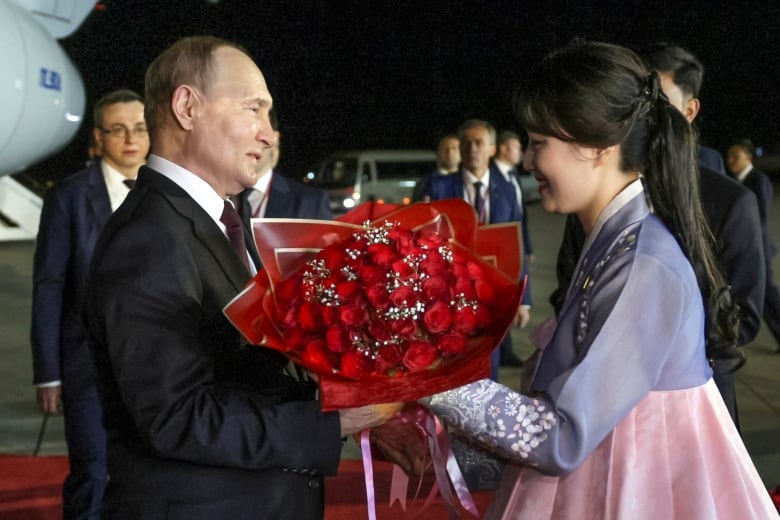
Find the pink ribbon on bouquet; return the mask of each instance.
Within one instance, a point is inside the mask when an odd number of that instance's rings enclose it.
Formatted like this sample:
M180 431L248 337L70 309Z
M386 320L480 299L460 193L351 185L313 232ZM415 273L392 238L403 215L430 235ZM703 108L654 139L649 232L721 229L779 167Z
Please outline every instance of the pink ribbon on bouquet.
M409 418L406 414L401 416L400 420L406 423L411 422L421 433L426 440L434 469L435 481L419 513L420 514L428 508L439 491L449 509L451 518L460 518L452 492L453 488L461 506L475 517L479 517L479 513L453 453L449 445L447 434L437 417L421 406L414 408L413 416ZM369 430L363 430L360 437L367 497L368 515L369 520L376 520L376 511L373 469ZM396 500L400 502L402 509L406 512L406 500L409 478L398 466L394 464L392 476L389 506L393 505ZM422 482L421 475L415 496L419 493Z

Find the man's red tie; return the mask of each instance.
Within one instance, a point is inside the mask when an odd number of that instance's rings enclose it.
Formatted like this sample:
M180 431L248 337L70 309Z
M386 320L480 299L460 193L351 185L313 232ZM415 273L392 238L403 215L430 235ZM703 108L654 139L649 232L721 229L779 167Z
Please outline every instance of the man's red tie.
M229 200L225 200L223 212L220 218L221 222L225 224L228 237L235 252L248 271L250 271L248 259L248 255L245 241L243 225L239 216L236 210Z

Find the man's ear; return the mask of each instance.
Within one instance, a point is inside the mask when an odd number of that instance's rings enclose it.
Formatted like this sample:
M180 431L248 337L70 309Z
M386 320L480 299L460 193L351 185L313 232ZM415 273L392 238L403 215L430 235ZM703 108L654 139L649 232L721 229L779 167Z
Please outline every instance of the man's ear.
M691 124L697 116L700 109L700 101L696 98L689 98L685 103L683 109L683 114L686 119Z
M180 85L173 92L171 103L171 108L174 118L182 129L190 131L193 127L193 122L201 103L200 95L194 88L188 85Z

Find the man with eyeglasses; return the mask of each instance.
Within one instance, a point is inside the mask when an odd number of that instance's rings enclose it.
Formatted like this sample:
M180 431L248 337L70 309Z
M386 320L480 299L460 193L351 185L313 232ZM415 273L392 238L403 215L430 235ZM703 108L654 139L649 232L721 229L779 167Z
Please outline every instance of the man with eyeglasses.
M93 138L103 155L87 168L61 181L48 191L43 204L34 259L32 321L31 339L38 404L46 414L55 414L62 405L71 470L63 485L64 518L98 518L107 477L105 448L106 435L101 423L101 410L94 380L93 368L81 315L85 302L84 291L88 269L97 238L112 212L117 209L133 186L140 166L144 164L150 145L145 121L143 99L131 90L117 90L106 95L95 104Z

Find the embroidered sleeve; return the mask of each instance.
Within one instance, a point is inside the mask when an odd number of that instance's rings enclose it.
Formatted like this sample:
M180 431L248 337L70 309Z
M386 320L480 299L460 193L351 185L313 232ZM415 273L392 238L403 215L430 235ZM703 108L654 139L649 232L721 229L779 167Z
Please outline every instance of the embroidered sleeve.
M466 432L484 445L511 459L534 465L539 461L535 454L537 448L548 440L548 433L558 423L550 405L543 399L530 397L517 393L506 387L487 379L433 396L428 404L432 411L453 427Z

